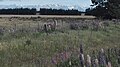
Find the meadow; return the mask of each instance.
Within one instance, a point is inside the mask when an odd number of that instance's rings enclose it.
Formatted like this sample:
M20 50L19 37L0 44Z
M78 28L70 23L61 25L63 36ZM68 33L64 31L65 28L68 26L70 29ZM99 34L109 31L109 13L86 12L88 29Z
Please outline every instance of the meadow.
M1 17L0 20L0 67L111 67L120 67L120 20L108 20L94 19L90 19L70 18L50 18L30 17L7 17L5 18Z

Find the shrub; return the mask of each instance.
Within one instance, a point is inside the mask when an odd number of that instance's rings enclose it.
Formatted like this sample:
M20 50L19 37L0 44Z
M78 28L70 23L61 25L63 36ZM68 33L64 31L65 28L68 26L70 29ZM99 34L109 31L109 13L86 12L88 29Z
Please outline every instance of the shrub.
M71 23L70 25L70 29L75 30L79 29L79 25L76 23Z

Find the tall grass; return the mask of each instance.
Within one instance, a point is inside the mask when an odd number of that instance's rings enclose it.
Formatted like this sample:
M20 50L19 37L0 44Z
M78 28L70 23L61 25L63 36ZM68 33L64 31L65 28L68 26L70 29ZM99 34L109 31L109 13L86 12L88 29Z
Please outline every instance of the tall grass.
M95 31L92 23L94 22L99 23L99 21L97 20L88 20L82 21L78 19L56 19L58 23L56 30L52 31L52 30L48 33L45 32L43 28L44 23L49 23L53 21L53 19L33 19L36 21L30 20L32 19L26 20L28 19L21 19L23 20L15 19L13 17L13 21L7 21L4 23L0 22L1 23L0 26L2 31L0 31L3 34L0 34L0 67L55 67L59 66L66 67L71 67L86 66L87 63L87 66L97 66L100 64L104 65L106 61L102 62L100 61L103 61L104 58L102 58L102 60L99 60L99 57L108 57L109 61L107 61L107 65L112 65L112 67L116 67L119 65L120 61L119 56L120 38L120 34L119 29L120 31L120 25L118 24L110 23L110 21L100 21L103 22L108 22L109 25L101 25L105 27L105 28L102 27L98 24L95 25L99 28L96 30ZM74 29L74 23L78 24L77 25L77 28ZM105 51L101 53L101 48L105 49L103 50ZM72 25L70 24L73 24L73 28L71 28ZM3 19L0 20L3 21ZM103 54L102 56L100 55ZM117 58L117 62L116 60Z

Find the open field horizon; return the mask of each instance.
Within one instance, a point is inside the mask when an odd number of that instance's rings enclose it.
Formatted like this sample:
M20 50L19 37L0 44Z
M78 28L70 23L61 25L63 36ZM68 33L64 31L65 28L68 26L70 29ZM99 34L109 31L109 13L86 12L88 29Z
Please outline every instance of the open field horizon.
M27 18L31 17L35 17L46 18L79 18L83 19L81 18L86 19L95 19L97 17L93 16L85 15L86 16L76 15L0 15L0 17L7 17L5 18L9 17L7 18L12 17L29 17Z

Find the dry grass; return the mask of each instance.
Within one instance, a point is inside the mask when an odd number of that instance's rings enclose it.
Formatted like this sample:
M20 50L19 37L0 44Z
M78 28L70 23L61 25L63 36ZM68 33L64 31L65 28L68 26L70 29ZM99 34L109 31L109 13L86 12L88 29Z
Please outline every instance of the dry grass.
M0 18L0 29L3 29L0 35L0 63L1 67L49 67L55 67L55 64L53 64L52 59L57 56L57 57L62 54L65 53L69 54L70 56L74 56L74 57L78 56L79 46L80 48L80 43L82 42L84 43L83 47L84 45L85 54L91 54L93 50L99 51L101 48L106 49L115 47L119 48L120 46L120 26L118 22L117 24L111 23L114 21L105 20L107 21L97 20L90 20L72 19L65 18L63 19L56 19L38 18L24 18L20 17L22 18ZM46 34L43 29L43 24L46 23L53 23L54 21L55 20L56 20L58 24L57 25L57 29L54 31L49 32L51 33ZM76 23L80 26L79 24L83 24L86 23L88 27L87 29L79 29L79 27L76 30L72 30L71 31L70 26L71 22L72 24ZM110 25L104 27L106 28L104 29L98 24L94 27L92 25L93 22L99 23L100 22L106 22ZM93 30L93 28L96 28L97 25L98 29L97 30ZM58 59L57 63L59 63L61 60L62 59ZM15 30L14 32L12 31L9 32L10 29ZM22 29L23 31L27 31L28 32L23 32L19 31ZM38 31L38 29L42 30L44 31ZM68 56L67 56L68 58L70 57Z
M93 16L86 16L76 15L72 16L74 15L0 15L0 17L8 17L6 18L15 17L23 17L27 18L34 17L47 18L73 18L86 19L93 19L97 17Z

